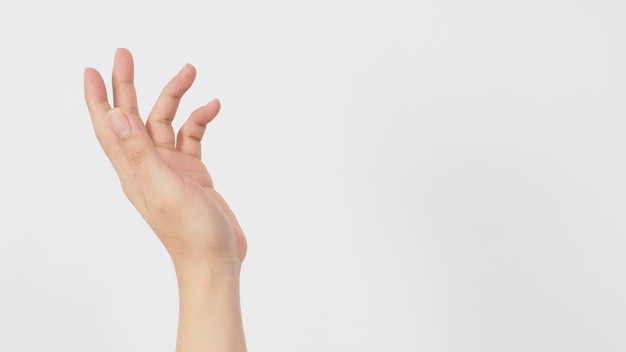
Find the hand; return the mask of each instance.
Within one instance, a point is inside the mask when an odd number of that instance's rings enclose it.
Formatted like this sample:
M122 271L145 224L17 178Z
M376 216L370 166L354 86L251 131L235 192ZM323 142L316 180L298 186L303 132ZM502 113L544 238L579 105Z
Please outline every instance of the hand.
M194 111L175 135L171 125L181 98L193 83L196 73L195 68L188 64L166 85L144 124L139 116L134 82L134 68L132 56L127 49L117 49L113 70L113 110L109 104L103 79L95 69L87 68L84 75L85 97L97 138L119 176L124 192L165 246L176 266L219 266L219 270L235 268L239 270L246 254L247 246L245 237L233 213L222 197L214 190L212 180L201 159L201 140L207 124L216 116L220 108L219 100L214 100Z

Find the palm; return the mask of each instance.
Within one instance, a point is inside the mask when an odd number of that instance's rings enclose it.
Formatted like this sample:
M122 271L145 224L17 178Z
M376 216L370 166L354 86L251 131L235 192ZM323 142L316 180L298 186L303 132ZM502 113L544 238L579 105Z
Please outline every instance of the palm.
M211 177L203 162L198 158L179 151L161 147L157 147L157 152L169 168L181 177L184 183L190 186L186 188L191 190L195 193L191 199L207 198L204 200L216 203L227 219L228 224L235 238L236 250L241 260L245 258L247 247L246 239L234 214L230 208L221 196L213 187L213 182ZM206 203L203 200L199 203ZM212 216L219 216L217 213Z
M207 124L216 116L220 108L220 102L215 100L197 109L190 115L176 135L171 125L181 98L193 82L196 72L192 65L187 65L166 85L144 124L138 114L137 101L133 80L134 72L132 57L127 50L122 49L117 51L113 72L113 82L114 106L124 111L129 117L135 137L143 141L144 147L140 153L131 153L121 148L105 116L111 112L104 83L98 72L92 69L85 70L85 94L97 137L120 177L123 189L127 196L165 243L171 240L175 242L189 242L189 246L204 245L212 246L211 241L232 243L240 260L244 259L246 251L246 241L235 216L222 197L213 188L212 180L201 159L201 140ZM175 211L179 218L186 218L187 222L172 226L172 219L161 219L163 212L153 211L163 205ZM198 231L198 223L214 229L207 233L221 233L218 237L206 235L207 231ZM151 164L143 167L144 161ZM167 217L175 217L168 212Z
M202 161L195 157L178 151L160 147L156 147L158 153L163 160L167 165L171 169L182 177L186 178L198 184L204 189L213 189L213 184L212 179L208 171Z

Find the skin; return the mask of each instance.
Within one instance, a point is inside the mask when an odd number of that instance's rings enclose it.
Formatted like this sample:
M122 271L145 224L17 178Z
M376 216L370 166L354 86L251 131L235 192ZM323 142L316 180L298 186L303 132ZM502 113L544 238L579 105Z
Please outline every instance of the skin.
M234 214L225 201L214 188L211 177L201 159L201 141L207 125L220 111L220 101L214 100L194 111L176 134L171 125L182 96L191 87L196 75L195 67L188 64L165 86L144 124L138 112L134 78L134 65L130 51L118 48L115 57L112 79L113 91L113 108L109 102L104 81L96 69L86 68L84 74L85 97L97 139L119 176L123 191L164 245L173 261L178 281L180 305L178 334L176 352L215 351L246 351L239 299L239 281L241 266L247 251L246 239Z

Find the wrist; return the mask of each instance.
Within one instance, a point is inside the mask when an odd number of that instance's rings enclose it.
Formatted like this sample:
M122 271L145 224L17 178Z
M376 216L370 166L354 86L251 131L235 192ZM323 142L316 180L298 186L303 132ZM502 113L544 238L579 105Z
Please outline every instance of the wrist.
M189 260L189 259L173 261L176 274L179 284L203 283L206 284L232 284L232 282L239 282L241 267L241 262L233 258L221 258L217 259Z

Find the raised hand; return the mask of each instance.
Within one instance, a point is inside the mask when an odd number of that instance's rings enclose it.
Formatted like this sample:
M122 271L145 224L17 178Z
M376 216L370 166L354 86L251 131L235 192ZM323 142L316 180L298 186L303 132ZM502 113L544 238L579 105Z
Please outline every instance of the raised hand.
M214 189L210 175L201 160L201 140L207 124L219 113L220 103L214 100L194 111L175 135L171 125L181 98L192 84L196 74L195 67L187 65L166 85L151 112L145 125L139 115L134 84L134 68L131 53L125 49L117 49L113 71L113 96L114 108L109 104L104 83L99 73L91 68L86 68L84 79L85 96L97 138L119 176L124 192L163 243L173 260L178 281L180 305L176 352L217 351L246 351L239 297L239 275L247 248L245 237L233 213L224 200Z
M245 237L233 213L222 197L214 190L212 180L201 159L201 140L207 125L220 111L220 101L214 100L194 111L185 122L176 135L171 125L182 97L192 84L196 74L195 68L188 64L166 85L144 124L138 113L137 100L134 84L134 68L132 56L127 49L117 49L113 70L113 109L109 103L104 82L101 76L95 69L87 68L84 75L85 97L97 138L119 176L124 193L145 219L165 246L176 266L189 265L199 268L212 266L224 270L239 270L247 249Z

